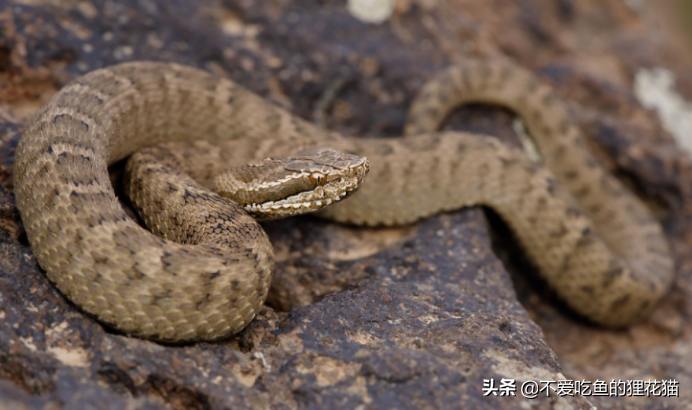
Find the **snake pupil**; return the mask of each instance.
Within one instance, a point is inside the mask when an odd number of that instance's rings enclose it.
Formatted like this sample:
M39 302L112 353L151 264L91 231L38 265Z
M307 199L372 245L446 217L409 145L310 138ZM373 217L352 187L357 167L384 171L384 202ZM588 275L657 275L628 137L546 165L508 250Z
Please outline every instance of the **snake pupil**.
M314 185L319 186L324 185L326 182L326 178L324 174L317 172L313 172L310 176L310 180Z

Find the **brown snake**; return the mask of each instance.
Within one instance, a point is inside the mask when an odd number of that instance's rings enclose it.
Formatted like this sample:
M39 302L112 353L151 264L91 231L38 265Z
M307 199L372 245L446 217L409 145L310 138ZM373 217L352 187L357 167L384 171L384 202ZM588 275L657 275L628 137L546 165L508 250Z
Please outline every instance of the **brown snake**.
M554 91L527 71L506 62L473 62L450 69L426 85L412 106L405 137L392 139L347 138L317 127L273 105L231 81L219 79L200 70L169 63L132 62L97 70L73 81L54 96L30 121L16 151L15 196L33 252L49 277L64 294L83 309L128 334L165 341L216 339L238 331L250 322L266 298L273 258L268 239L256 222L232 205L223 218L217 199L185 175L167 166L185 160L187 149L206 150L211 161L228 156L233 166L284 153L282 146L316 142L341 151L367 157L371 167L367 182L352 198L321 211L324 216L346 223L373 225L405 224L440 212L478 204L492 207L509 225L545 279L573 310L604 326L624 326L645 316L666 292L672 280L672 260L661 227L638 200L598 166ZM171 162L152 166L145 153L143 173L173 173L177 182L156 182L151 185L158 196L149 207L156 232L187 244L180 233L193 232L192 224L200 222L210 231L221 221L228 225L215 230L225 238L226 250L213 245L180 244L151 234L126 216L116 198L107 175L107 166L144 147L163 141L228 141L222 149L213 148L206 142L185 143L183 151L165 151ZM524 120L548 168L571 195L564 195L548 170L529 161L523 153L487 136L454 132L434 133L454 106L469 102L486 102L503 105L517 112ZM212 165L214 171L197 171L194 159L185 171L209 187L212 175L228 165ZM159 216L170 207L179 210L170 221ZM144 184L136 172L129 186Z

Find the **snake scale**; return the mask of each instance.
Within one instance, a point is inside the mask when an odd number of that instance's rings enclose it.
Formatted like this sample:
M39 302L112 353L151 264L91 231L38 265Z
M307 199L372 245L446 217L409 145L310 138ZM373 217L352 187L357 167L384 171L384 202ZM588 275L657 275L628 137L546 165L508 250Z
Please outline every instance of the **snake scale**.
M224 165L209 165L220 173L225 166L260 160L295 144L324 144L336 150L367 157L371 170L362 188L348 200L323 209L322 215L340 222L370 226L406 224L437 213L473 205L490 206L506 221L546 281L572 309L600 325L621 327L643 318L666 292L672 282L672 260L662 229L642 203L600 167L586 148L565 106L551 88L525 69L505 61L472 61L449 69L425 85L412 105L403 138L377 139L343 137L304 121L236 84L200 70L171 63L131 62L92 71L64 87L33 117L18 145L14 170L16 200L34 255L59 290L84 310L129 335L165 341L212 340L237 332L250 322L266 298L273 261L271 246L258 224L233 203L226 211L207 190L212 172L196 170L197 158L186 172L201 175L199 184L165 164L147 168L147 155L142 160L145 174L172 173L178 182L154 182L151 188L169 199L154 199L153 227L157 234L176 233L167 240L151 233L126 216L111 187L106 167L149 145L177 140L182 152L166 148L172 167L185 160L187 149L206 151L211 163L229 156ZM522 116L547 168L534 164L521 152L487 136L456 132L436 132L454 107L469 102L500 104ZM175 236L190 230L197 222L225 237L225 248L189 242ZM157 218L168 204L182 211L167 222ZM134 196L151 196L136 189L143 182L136 174L129 186L135 186Z

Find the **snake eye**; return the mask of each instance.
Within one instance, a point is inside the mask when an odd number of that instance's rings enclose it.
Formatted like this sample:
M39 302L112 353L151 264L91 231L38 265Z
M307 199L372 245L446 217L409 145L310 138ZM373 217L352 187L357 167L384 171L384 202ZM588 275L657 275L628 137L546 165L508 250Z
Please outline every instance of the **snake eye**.
M312 172L309 178L312 184L319 186L326 184L327 180L326 176L323 174L319 172Z

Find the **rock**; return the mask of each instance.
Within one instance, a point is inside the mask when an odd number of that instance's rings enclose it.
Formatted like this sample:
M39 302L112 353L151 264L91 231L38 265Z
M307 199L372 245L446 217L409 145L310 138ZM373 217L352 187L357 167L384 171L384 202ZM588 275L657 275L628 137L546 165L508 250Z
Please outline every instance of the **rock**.
M689 89L692 77L673 34L660 28L658 8L637 12L621 2L590 2L534 0L474 2L396 1L393 13L383 24L369 25L350 16L344 2L286 1L139 1L26 2L17 0L0 6L2 38L0 45L0 212L0 409L79 408L117 409L336 408L581 408L672 408L692 404L691 392L681 387L680 398L559 397L556 393L530 401L520 396L484 396L484 381L492 379L498 387L502 379L531 380L679 380L680 387L689 385L691 286L689 197L690 163L661 128L654 114L637 105L630 83L638 67L664 65L678 74L683 90ZM422 83L447 65L470 56L490 56L504 54L535 70L572 104L575 113L608 167L631 183L659 212L677 256L678 274L674 289L648 321L623 331L601 330L572 315L536 278L498 219L490 214L491 232L480 209L469 209L434 217L412 226L394 229L360 229L307 217L264 224L277 252L277 266L268 305L248 329L222 342L171 346L125 337L93 320L63 298L45 277L33 257L13 202L11 165L16 144L30 115L70 78L108 64L139 59L174 61L200 67L236 81L309 120L322 94L337 81L347 80L327 114L327 126L346 133L391 136L399 135L409 101ZM515 144L511 113L492 107L473 106L458 110L447 127L491 134ZM503 256L511 276L495 255Z

